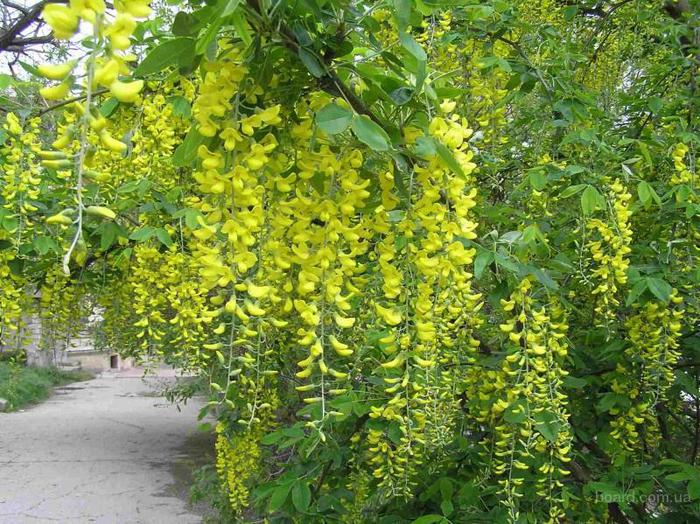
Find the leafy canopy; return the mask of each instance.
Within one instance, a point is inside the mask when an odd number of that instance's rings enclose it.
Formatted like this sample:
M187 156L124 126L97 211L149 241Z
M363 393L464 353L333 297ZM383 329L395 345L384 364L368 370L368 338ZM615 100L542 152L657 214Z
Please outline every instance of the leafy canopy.
M104 343L135 358L157 357L198 374L216 436L216 480L208 489L226 520L285 522L695 522L700 514L699 428L700 208L696 162L700 50L697 1L651 2L408 0L211 0L148 5L144 0L88 1L31 8L0 39L3 55L53 40L57 49L19 58L0 79L3 120L0 142L0 339L5 346L23 344L22 313L36 308L43 321L42 345L58 346L96 306L104 311L99 331ZM26 36L40 14L52 34Z

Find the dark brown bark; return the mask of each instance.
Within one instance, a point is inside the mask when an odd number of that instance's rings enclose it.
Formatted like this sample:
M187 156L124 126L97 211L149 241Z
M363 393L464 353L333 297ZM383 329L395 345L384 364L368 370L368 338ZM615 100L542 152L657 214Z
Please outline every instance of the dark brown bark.
M51 35L30 37L22 37L22 33L38 22L44 6L49 3L53 3L47 0L43 0L29 7L20 9L12 3L4 3L20 12L21 16L14 21L10 27L0 34L0 52L12 50L17 50L29 45L49 42L53 39Z

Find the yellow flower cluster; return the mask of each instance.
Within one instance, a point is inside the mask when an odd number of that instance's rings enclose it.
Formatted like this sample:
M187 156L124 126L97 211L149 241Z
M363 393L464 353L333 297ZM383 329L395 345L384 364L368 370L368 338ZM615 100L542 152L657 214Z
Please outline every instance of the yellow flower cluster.
M700 318L700 298L696 292L696 280L692 275L697 271L698 259L700 252L700 231L697 226L697 220L687 218L688 217L680 217L674 226L671 238L677 262L680 270L687 278L686 282L678 287L686 293L687 301L685 305L687 322L690 326ZM670 181L677 191L676 200L680 202L684 201L692 206L697 206L698 202L697 189L700 182L694 164L694 159L688 154L690 150L687 145L680 143L675 146L672 155L674 166L674 171L671 176ZM687 191L687 187L693 189L693 191Z
M196 277L196 267L191 258L187 257L174 246L162 251L150 244L141 244L135 247L133 260L129 268L127 284L130 290L132 311L135 317L140 319L134 325L140 329L135 336L140 342L140 350L163 356L164 349L168 348L168 356L178 357L194 366L203 364L211 357L210 353L202 351L202 345L212 322L220 314L217 310L209 308L206 302L206 291Z
M654 447L658 444L652 440L659 437L655 410L658 403L666 400L666 392L675 382L674 366L679 360L678 339L681 333L683 310L654 301L650 301L640 307L640 312L625 321L630 345L625 352L627 363L618 365L612 387L613 392L629 397L632 405L627 409L615 407L608 412L614 417L610 424L612 429L611 434L627 451L633 451L637 448L640 427L644 425L644 433L648 444ZM675 289L671 296L671 304L678 306L683 302Z
M372 496L371 477L365 470L358 468L354 468L352 472L348 475L348 481L346 487L348 492L352 493L352 500L343 500L345 511L343 517L343 521L348 524L364 524L368 518L368 513L366 509L367 504Z
M148 0L120 0L113 3L116 14L113 18L107 16L105 2L101 0L72 0L66 5L56 3L46 4L41 15L51 28L55 38L69 40L80 30L81 22L93 25L93 33L99 44L93 48L90 56L86 81L86 89L91 90L99 86L107 87L113 96L122 102L135 102L143 86L143 81L123 82L117 77L130 74L126 63L136 58L125 51L130 47L130 38L136 28L136 20L148 16L151 11ZM70 61L59 65L45 64L37 68L43 76L61 83L40 90L41 95L48 100L59 100L65 98L70 92L75 78L73 74L77 61ZM103 56L97 56L103 45L106 50Z
M555 0L544 0L535 3L524 0L518 0L515 4L518 10L518 16L529 23L540 24L546 23L557 24L563 21L563 15L561 5Z
M22 344L21 336L22 314L30 304L25 291L26 280L12 271L11 264L18 262L20 246L33 238L34 223L31 215L38 210L34 204L39 197L39 183L40 185L38 150L39 120L35 118L23 124L15 114L10 112L6 116L1 128L6 132L5 142L0 145L0 346L21 348Z
M64 273L69 274L71 259L79 263L83 257L83 224L85 214L91 214L112 221L117 214L103 205L88 206L83 201L83 190L88 180L96 183L109 178L108 173L96 173L87 168L94 158L96 149L102 148L120 155L126 152L127 144L113 136L106 118L101 114L96 95L98 88L107 88L114 99L125 104L137 101L144 84L144 80L124 81L124 76L131 74L127 63L136 59L125 51L130 47L130 38L136 28L137 19L146 17L151 11L147 0L117 0L110 7L115 13L108 12L104 0L72 0L67 4L49 3L44 6L42 16L56 38L68 40L81 31L81 24L91 25L91 37L85 45L87 55L82 82L82 101L70 105L75 117L72 122L66 122L59 137L52 144L53 150L42 152L44 166L60 172L60 178L69 179L74 174L75 202L77 209L69 208L47 218L47 223L64 227L75 224L72 239L67 245L62 264ZM76 59L60 64L46 64L38 66L38 72L45 77L60 83L40 89L40 94L47 100L62 100L68 98L79 75Z
M475 206L476 190L471 186L474 167L466 141L472 133L465 120L455 115L433 118L428 129L430 136L448 147L459 164L466 178L454 173L436 155L424 165L415 165L409 188L410 204L407 210L388 211L384 208L376 210L374 227L384 238L375 245L383 295L371 299L376 317L374 323L382 332L377 344L387 360L381 364L389 398L382 406L373 407L369 417L399 425L401 435L398 439L377 428L368 432L368 461L380 486L394 495L410 496L413 475L421 463L421 456L427 452L434 454L447 444L459 409L455 399L456 369L445 370L441 366L458 366L463 358L469 359L463 348L478 348L479 342L472 337L472 330L479 325L480 294L473 292L470 272L475 250L464 246L462 239L475 239L476 224L469 211ZM415 139L415 134L408 130L408 141Z
M378 170L379 201L370 213L364 211L371 197L369 165L361 152L351 147L340 148L313 127L313 113L330 102L329 96L316 93L298 103L288 136L292 143L278 144L276 128L284 122L279 106L258 107L259 90L240 85L247 72L237 49L223 46L220 58L205 65L206 75L192 110L202 136L219 138L217 149L204 142L197 151L198 163L194 176L200 196L189 204L201 213L197 227L187 233L205 297L222 318L202 347L216 356L222 371L212 379L212 389L219 401L235 410L243 432L260 426L277 403L276 398L265 398L260 392L274 390L274 354L287 346L298 361L297 388L310 414L309 426L325 441L324 427L337 415L332 398L348 394L352 370L360 361L361 325L373 326L379 333L376 347L386 400L369 415L389 426L398 423L400 435L390 437L385 429L370 429L363 444L376 481L390 493L408 495L421 454L446 446L458 409L455 393L455 372L442 367L460 365L465 357L462 348L479 346L471 332L479 323L480 295L472 291L470 269L476 251L462 243L475 237L476 224L471 215L476 196L471 174L475 167L467 142L472 132L463 119L450 113L455 104L445 104L443 115L430 121L427 134L450 150L463 173L454 173L438 155L413 168L408 209L397 209L400 200L394 192L394 168L384 163ZM375 282L381 290L379 296L365 293ZM423 133L419 131L406 135L412 141ZM370 267L366 260L380 262Z
M95 143L95 153L87 158L87 166L99 174L98 182L108 182L114 187L132 181L138 182L145 179L152 183L154 189L164 193L178 186L187 188L190 184L183 180L171 160L176 148L182 141L188 130L187 120L175 114L172 100L176 99L186 106L194 96L194 86L184 78L177 86L169 83L149 84L150 96L144 97L133 105L139 109L135 111L121 107L110 121L107 127L113 135L129 137L130 147L126 156L104 148L99 148L99 144Z
M216 455L216 469L223 487L228 498L230 507L234 514L238 514L248 506L250 493L248 483L260 470L260 454L259 440L260 436L249 431L242 434L238 433L233 440L226 434L226 424L219 422L216 426L217 437L215 445Z
M697 179L695 173L686 165L685 158L689 151L688 146L682 143L678 143L673 149L672 156L675 171L672 175L670 181L674 185L686 184L693 187L697 186Z
M531 197L526 202L528 219L539 220L543 217L552 218L555 216L554 206L558 203L559 198L555 195L558 189L566 187L566 181L550 180L545 188L539 190L533 187L530 190ZM544 176L551 167L555 167L559 169L565 169L567 162L559 161L555 162L547 152L538 157L535 166L528 171L532 172L535 169Z
M570 461L571 435L568 424L567 397L562 391L562 378L568 374L562 367L567 354L566 333L568 328L562 307L555 301L548 306L536 306L532 293L532 282L525 278L507 300L501 299L501 307L511 317L499 327L507 339L506 346L508 353L503 362L502 371L506 387L501 391L502 397L493 403L495 461L494 472L501 477L499 481L511 521L516 522L519 517L519 500L523 495L523 488L529 472L537 471L536 494L548 501L549 522L558 522L565 516L561 499L562 477L569 474L564 465Z
M40 294L39 302L41 323L41 348L50 351L60 350L65 347L70 338L79 332L84 325L84 320L91 312L91 304L85 292L85 286L78 281L73 280L62 273L59 267L52 267L47 273L39 290Z
M9 249L0 250L0 346L11 347L12 342L18 342L16 337L19 335L19 330L23 308L25 302L23 299L24 292L22 280L13 274L11 267L9 265L15 258L15 253Z
M31 215L39 209L34 205L39 198L40 170L40 159L38 155L39 151L40 119L34 118L26 122L24 128L15 114L8 113L3 127L7 132L7 138L5 142L0 148L0 197L3 211L2 215L5 221L11 220L16 225L11 232L12 239L18 247L25 238L32 238L33 223Z
M630 194L622 183L618 180L614 180L610 185L607 199L608 207L607 212L609 219L591 218L587 220L586 227L591 238L587 241L587 247L590 254L592 267L590 279L594 287L591 293L597 296L598 303L594 310L601 317L598 321L604 324L612 317L614 308L620 304L617 296L618 286L623 285L627 282L627 271L629 267L629 254L631 250L632 230L629 223L631 213L629 209Z
M510 75L498 67L484 67L484 58L496 56L506 59L511 49L502 42L489 43L487 48L484 42L477 39L470 39L465 45L458 40L449 38L453 13L447 9L438 16L424 19L421 24L421 32L415 39L427 46L430 62L438 70L444 71L459 70L463 71L464 87L470 94L470 103L465 105L465 117L475 124L483 144L505 144L508 140L507 136L500 132L506 123L507 106L501 102L510 91L506 88Z

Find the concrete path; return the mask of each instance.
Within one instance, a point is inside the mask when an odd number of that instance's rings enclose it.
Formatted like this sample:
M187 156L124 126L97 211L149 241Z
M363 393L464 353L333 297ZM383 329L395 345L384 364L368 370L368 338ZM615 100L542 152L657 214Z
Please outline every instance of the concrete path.
M159 395L166 383L175 380L172 376L142 379L139 372L131 371L127 373L106 374L99 378L58 388L50 400L24 411L0 415L0 524L46 523L185 524L203 522L202 514L187 504L191 471L205 461L211 445L208 436L197 430L198 403L190 401L180 411Z

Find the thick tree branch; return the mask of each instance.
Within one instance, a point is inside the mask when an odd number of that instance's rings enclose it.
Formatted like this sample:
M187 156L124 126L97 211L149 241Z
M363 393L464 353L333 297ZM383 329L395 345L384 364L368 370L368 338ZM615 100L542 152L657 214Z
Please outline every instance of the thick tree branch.
M11 26L0 35L0 52L12 50L15 48L38 43L45 43L54 39L50 34L45 37L23 38L20 35L31 26L38 21L44 6L50 3L65 3L65 0L61 1L55 0L42 0L29 8L20 9L13 4L6 2L2 2L6 5L17 9L23 13ZM46 42L42 42L34 41L36 38L47 39Z

